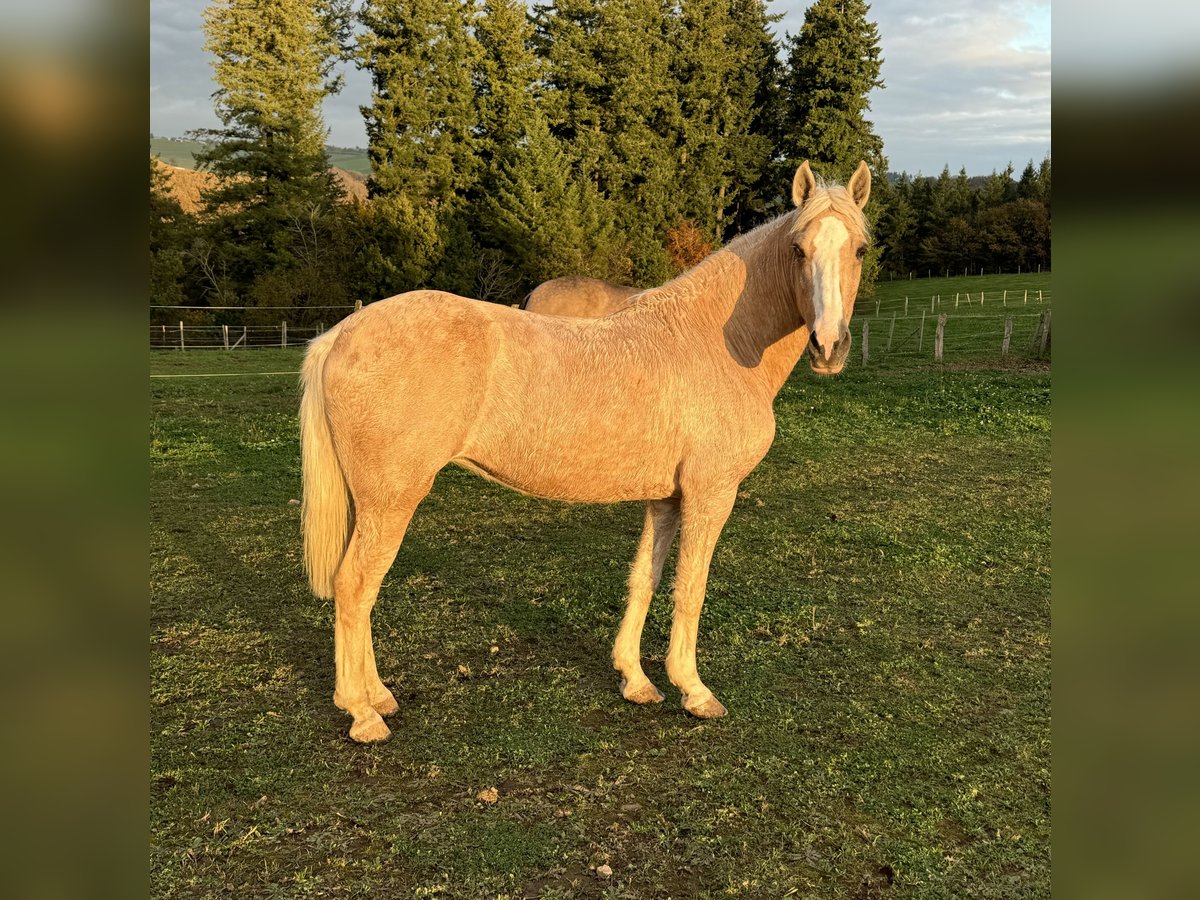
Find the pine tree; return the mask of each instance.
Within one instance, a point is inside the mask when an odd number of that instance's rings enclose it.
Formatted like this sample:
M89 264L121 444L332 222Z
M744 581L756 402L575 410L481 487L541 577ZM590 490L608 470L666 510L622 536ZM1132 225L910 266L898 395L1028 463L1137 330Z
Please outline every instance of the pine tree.
M472 0L369 0L359 14L366 33L359 36L358 63L370 73L373 85L370 105L363 107L372 172L369 182L371 196L402 196L415 205L426 204L443 208L462 203L476 178L474 89L471 81L479 51L470 31L474 18Z
M262 267L291 264L296 222L318 208L329 209L342 192L329 171L324 145L327 133L320 112L322 100L340 89L341 79L332 73L335 65L344 55L349 23L349 0L322 0L316 4L285 0L217 0L204 11L205 48L214 55L215 109L223 127L194 132L212 145L197 155L197 163L218 175L218 185L204 195L207 214L214 227L210 240L240 282L247 284Z
M747 110L748 115L743 132L729 135L730 190L726 200L729 210L725 238L752 228L779 211L771 203L781 196L774 156L779 139L783 117L782 68L779 58L779 46L770 28L782 17L767 12L767 0L730 0L732 27L726 40L733 53L734 69L728 76L730 94Z
M666 230L683 218L682 197L677 187L680 140L679 100L670 69L676 58L672 51L673 9L665 0L558 0L553 7L536 7L536 44L547 65L543 106L553 135L569 148L576 161L576 171L590 182L616 213L618 230L627 238L634 267L634 277L642 283L660 283L675 273L665 247Z
M757 202L751 193L763 178L771 153L771 137L762 126L767 98L763 83L770 84L777 48L767 28L773 18L767 15L763 0L682 0L673 51L677 60L670 68L679 102L679 154L677 185L683 215L698 222L710 240L723 240L737 211Z
M618 245L611 214L606 214L606 205L589 179L575 176L571 162L540 116L533 116L523 137L523 152L504 159L483 203L482 219L488 240L504 250L516 268L520 282L526 288L561 275L577 274L619 280L630 278L631 270Z
M186 269L185 256L192 229L191 218L170 191L166 173L158 159L150 157L149 212L150 299L153 305L180 305L186 302L183 284Z
M477 253L465 219L469 197L479 178L476 109L473 77L479 61L479 47L472 34L475 17L474 0L369 0L359 14L365 32L359 37L358 64L370 73L373 85L370 104L363 107L372 172L367 186L377 208L380 246L375 253L382 281L391 291L430 286L469 294L474 280L471 264ZM396 251L410 254L406 260L393 259Z
M537 112L534 90L541 77L542 64L532 49L533 29L522 0L483 0L474 31L481 53L475 75L475 92L477 107L477 138L481 163L485 170L484 181L500 160L518 152L530 121Z
M785 90L784 150L791 168L806 158L821 175L843 181L850 176L860 160L865 159L879 178L887 176L882 142L865 116L869 109L869 91L885 86L880 76L882 63L878 27L867 18L871 6L863 0L819 0L807 9L800 34L787 37L788 57Z

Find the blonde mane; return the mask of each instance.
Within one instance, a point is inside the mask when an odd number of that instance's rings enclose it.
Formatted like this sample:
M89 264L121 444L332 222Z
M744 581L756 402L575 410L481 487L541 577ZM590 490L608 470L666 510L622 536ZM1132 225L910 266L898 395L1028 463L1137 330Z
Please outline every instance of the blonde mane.
M817 217L832 212L841 215L857 226L865 237L870 238L869 225L862 211L852 198L845 186L830 184L818 179L817 186L812 195L797 212L792 228L793 234L798 234L805 230Z

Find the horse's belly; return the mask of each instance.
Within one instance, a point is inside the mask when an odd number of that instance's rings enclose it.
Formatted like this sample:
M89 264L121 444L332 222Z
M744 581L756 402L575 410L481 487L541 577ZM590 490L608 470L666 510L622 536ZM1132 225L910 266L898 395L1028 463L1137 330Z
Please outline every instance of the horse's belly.
M553 447L539 448L525 447L504 453L489 453L478 448L469 448L453 462L512 489L532 496L574 502L614 502L665 498L676 493L676 463L615 456L581 450L566 454Z

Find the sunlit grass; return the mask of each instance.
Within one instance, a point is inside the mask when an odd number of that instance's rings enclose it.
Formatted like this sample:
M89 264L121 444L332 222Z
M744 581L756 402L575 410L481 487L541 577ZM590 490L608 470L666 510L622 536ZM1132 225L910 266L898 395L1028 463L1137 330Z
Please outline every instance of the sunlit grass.
M402 705L389 745L362 748L345 739L349 721L332 704L332 607L309 596L299 561L299 463L294 376L159 380L151 382L152 564L152 889L155 896L726 897L1040 897L1049 895L1049 461L1049 371L851 371L829 380L798 371L777 402L778 437L767 459L747 480L716 554L701 628L699 661L707 682L731 710L727 719L702 724L684 715L662 669L671 607L666 587L652 608L644 645L647 672L668 695L661 708L623 704L608 657L642 514L638 505L570 506L524 498L456 470L446 470L418 512L374 613L379 668ZM158 354L151 361L156 372L279 371L299 368L297 351ZM499 792L495 804L475 799L490 786Z

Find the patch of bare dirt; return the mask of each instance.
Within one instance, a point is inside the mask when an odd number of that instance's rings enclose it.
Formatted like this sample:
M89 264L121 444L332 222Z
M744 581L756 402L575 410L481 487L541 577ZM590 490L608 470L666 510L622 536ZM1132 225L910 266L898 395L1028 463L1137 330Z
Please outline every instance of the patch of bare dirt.
M166 174L170 191L186 212L194 213L201 208L201 192L213 186L216 181L216 176L209 172L174 166L156 159L156 163ZM344 193L346 202L367 202L366 176L336 167L330 168Z

